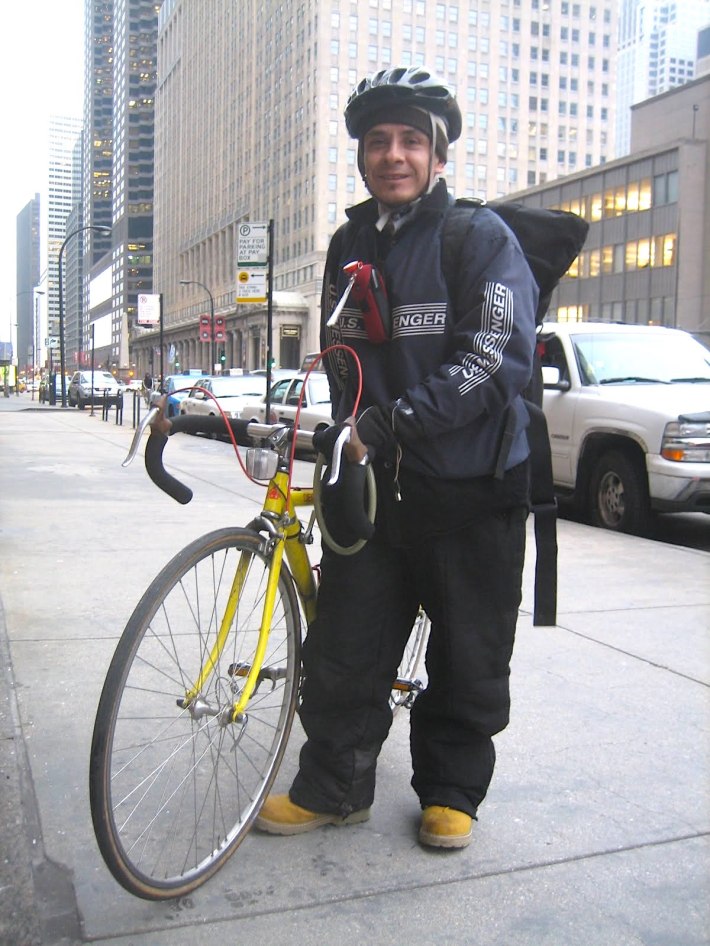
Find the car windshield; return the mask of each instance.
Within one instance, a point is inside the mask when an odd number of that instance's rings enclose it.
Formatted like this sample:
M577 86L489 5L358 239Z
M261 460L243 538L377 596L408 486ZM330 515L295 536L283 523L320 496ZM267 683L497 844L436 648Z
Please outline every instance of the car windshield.
M327 376L311 376L309 389L310 399L310 403L315 404L323 404L330 403L330 391Z
M238 376L219 378L213 380L211 386L212 393L217 397L234 396L251 396L260 397L264 395L266 390L266 378L261 376L243 375L245 376Z
M616 332L607 334L602 333L576 334L572 338L583 384L660 383L688 382L699 383L710 382L710 351L689 335L682 333L657 333Z

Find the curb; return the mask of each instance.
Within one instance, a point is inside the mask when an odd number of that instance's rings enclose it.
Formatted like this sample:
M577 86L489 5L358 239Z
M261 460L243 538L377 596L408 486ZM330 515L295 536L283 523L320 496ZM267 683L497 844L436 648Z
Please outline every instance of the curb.
M7 713L0 712L0 771L3 777L3 796L11 813L10 824L1 825L11 853L3 856L3 867L9 881L11 908L0 918L0 937L11 936L5 941L30 946L65 946L81 942L81 922L73 882L73 872L46 856L42 835L41 820L21 724L3 605L0 597L0 663L3 667L2 681ZM4 893L8 887L0 887L0 893ZM12 829L13 838L6 837Z

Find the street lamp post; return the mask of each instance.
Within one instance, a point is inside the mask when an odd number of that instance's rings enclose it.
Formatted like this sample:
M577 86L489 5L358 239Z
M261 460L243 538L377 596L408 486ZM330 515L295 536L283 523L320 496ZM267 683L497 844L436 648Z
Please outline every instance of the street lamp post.
M214 373L216 354L215 327L215 308L213 295L208 287L204 283L194 280L180 280L180 285L197 285L204 289L209 298L210 306L210 350L211 366L209 372L210 375Z
M113 232L110 227L99 225L88 225L76 229L67 235L60 248L58 256L58 282L59 316L60 356L61 384L62 408L66 408L67 404L66 389L65 366L64 308L63 287L62 259L65 248L70 239L79 233L89 230L107 233Z

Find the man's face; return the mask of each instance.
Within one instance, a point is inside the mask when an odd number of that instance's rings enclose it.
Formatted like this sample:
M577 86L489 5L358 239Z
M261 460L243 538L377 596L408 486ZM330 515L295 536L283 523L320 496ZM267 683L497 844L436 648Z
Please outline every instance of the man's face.
M368 188L372 195L384 205L394 208L409 203L417 198L430 187L430 166L432 147L429 137L421 131L405 125L384 123L375 126L366 133L363 142L363 159ZM443 172L445 164L435 156L432 172L436 174Z

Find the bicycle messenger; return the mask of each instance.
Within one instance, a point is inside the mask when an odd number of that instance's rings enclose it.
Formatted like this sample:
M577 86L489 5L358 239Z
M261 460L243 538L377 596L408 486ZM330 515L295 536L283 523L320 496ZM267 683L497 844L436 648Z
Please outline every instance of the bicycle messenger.
M387 700L420 603L432 621L426 660L428 683L411 710L412 785L422 808L419 842L437 848L463 848L470 843L473 822L494 773L494 737L509 721L509 667L521 594L529 481L526 412L520 397L532 374L538 289L513 233L485 206L473 214L452 299L441 271L441 226L452 199L442 178L450 144L461 135L461 111L451 91L423 68L392 68L363 79L351 94L345 112L347 130L358 142L358 166L372 198L348 211L349 222L334 235L329 251L322 295L322 346L341 343L355 350L363 368L361 409L349 450L362 463L372 462L379 494L374 536L356 555L342 556L324 546L317 613L304 642L301 719L307 738L300 752L300 767L288 794L268 797L255 824L262 830L279 835L299 834L326 824L343 825L368 820L374 797L377 759L393 717ZM352 412L358 379L350 353L336 348L326 358L337 432ZM349 281L343 267L355 260L374 265L375 313L347 300L336 322L331 316ZM511 410L515 420L506 466L496 474L500 443Z

